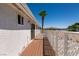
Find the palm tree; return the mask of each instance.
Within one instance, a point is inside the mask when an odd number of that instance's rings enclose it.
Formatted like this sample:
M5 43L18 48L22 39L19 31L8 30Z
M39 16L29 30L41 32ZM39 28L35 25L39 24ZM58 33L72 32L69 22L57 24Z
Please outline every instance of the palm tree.
M47 14L45 10L42 10L42 12L41 10L39 14L42 18L42 34L44 31L44 19Z

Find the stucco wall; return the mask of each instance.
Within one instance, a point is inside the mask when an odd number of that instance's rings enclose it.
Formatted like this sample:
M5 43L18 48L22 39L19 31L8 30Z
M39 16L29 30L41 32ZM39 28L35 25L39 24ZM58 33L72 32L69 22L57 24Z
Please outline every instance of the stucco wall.
M25 16L23 14L18 11L17 11L11 7L7 4L0 4L0 55L18 55L18 53L22 50L25 45L27 46L31 40L31 30L30 29L31 25L28 23L26 18L24 18L24 25L19 25L18 22L17 13L22 14L20 15Z
M43 37L42 33L40 29L36 29L35 32L35 38L38 39L43 39Z
M48 30L47 29L46 34L50 43L56 54L56 55L61 56L79 56L79 38L78 38L79 36L79 32L75 32L61 31Z

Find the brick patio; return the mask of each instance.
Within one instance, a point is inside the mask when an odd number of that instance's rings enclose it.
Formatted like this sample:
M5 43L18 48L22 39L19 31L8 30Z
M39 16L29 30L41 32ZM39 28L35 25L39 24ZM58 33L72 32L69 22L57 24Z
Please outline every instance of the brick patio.
M50 43L47 38L48 37L44 37L43 42L43 55L46 56L55 56L55 53L51 45L50 44Z
M26 47L24 51L19 55L22 56L55 56L55 53L50 44L47 38L43 38L45 39L35 39L27 46L29 47Z

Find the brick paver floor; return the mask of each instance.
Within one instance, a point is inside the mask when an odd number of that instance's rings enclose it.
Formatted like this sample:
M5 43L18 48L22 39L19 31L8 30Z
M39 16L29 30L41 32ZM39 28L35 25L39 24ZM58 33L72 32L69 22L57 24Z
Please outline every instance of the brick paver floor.
M29 47L24 48L26 49L21 53L21 56L42 56L43 54L43 40L41 39L36 39L32 41L28 46Z
M46 56L55 56L55 52L50 44L50 43L47 38L48 37L44 37L43 42L43 55Z
M19 55L24 56L55 56L55 53L50 44L47 38L46 37L43 39L36 39L31 42L28 46L29 47L26 47L24 51Z

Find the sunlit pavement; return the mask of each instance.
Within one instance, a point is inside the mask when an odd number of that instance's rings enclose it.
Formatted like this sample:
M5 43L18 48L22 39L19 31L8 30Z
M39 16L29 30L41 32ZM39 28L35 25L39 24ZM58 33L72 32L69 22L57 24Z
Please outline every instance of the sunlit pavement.
M47 38L45 37L42 39L35 39L27 46L29 47L26 47L22 53L21 52L20 56L55 56L55 53L50 44Z

